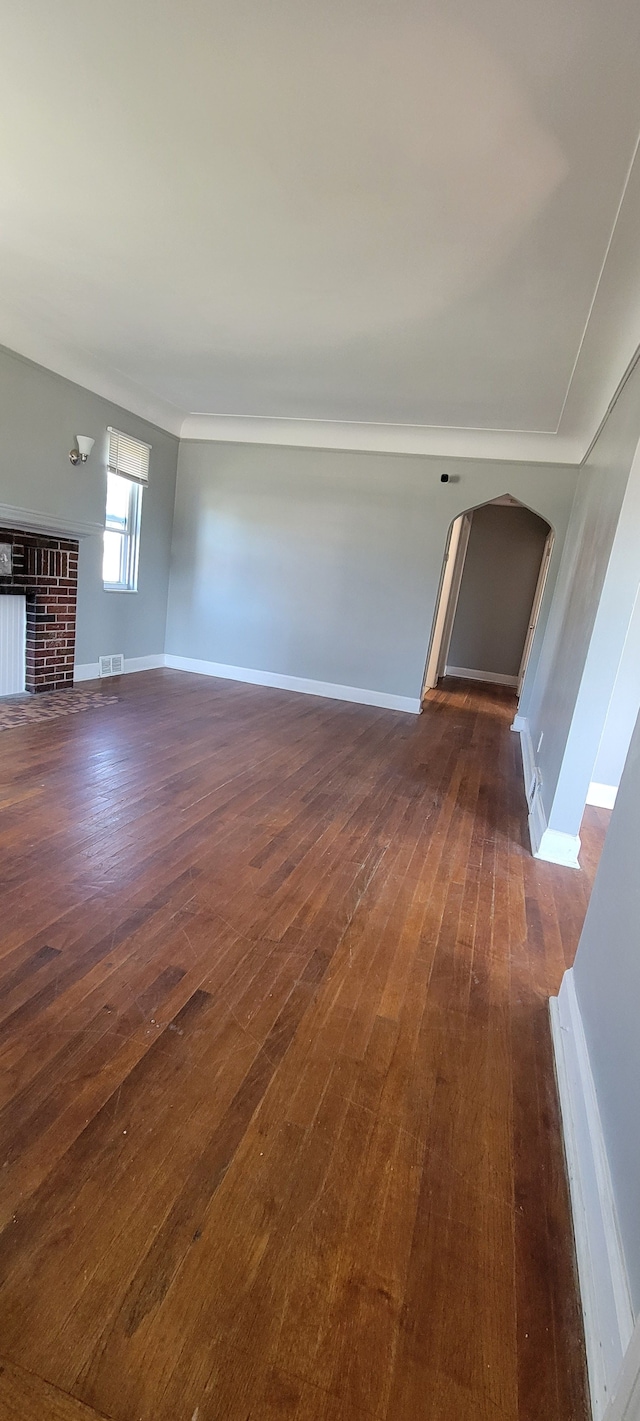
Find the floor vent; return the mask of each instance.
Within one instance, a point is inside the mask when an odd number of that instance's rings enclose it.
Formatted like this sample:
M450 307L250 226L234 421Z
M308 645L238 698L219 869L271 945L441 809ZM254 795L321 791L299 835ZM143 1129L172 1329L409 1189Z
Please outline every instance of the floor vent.
M106 677L123 674L124 672L124 654L114 654L109 656L100 656L99 661L100 673L100 677Z

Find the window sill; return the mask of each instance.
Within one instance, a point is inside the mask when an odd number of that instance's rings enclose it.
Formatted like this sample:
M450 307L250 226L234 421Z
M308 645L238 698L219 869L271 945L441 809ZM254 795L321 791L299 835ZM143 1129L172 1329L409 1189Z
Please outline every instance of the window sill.
M117 584L109 584L103 583L103 591L111 593L116 593L137 594L138 588L131 588Z

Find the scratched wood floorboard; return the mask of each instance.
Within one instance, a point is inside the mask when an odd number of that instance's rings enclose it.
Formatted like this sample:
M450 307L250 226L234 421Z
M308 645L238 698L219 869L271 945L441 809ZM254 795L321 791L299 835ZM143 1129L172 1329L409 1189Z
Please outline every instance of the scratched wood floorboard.
M518 740L509 730L515 702L507 691L445 681L418 717L159 670L119 680L118 703L0 735L0 1351L0 1420L241 1421L586 1421L583 1349L546 1004L574 953L608 820L604 811L587 811L581 874L537 862L528 855Z

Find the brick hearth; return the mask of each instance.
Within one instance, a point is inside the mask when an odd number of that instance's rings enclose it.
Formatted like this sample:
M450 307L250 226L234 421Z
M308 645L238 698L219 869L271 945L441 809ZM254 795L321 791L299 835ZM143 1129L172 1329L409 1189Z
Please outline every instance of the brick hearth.
M78 540L70 539L0 527L0 542L13 544L13 568L11 577L0 577L0 594L26 595L26 690L35 693L73 686L78 566Z

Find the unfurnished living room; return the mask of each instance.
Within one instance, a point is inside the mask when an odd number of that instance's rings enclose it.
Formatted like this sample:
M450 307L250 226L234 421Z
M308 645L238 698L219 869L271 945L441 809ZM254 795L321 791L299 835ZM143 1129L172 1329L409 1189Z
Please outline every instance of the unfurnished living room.
M640 536L640 7L636 0L325 0L181 0L3 0L0 44L0 1421L640 1421Z

